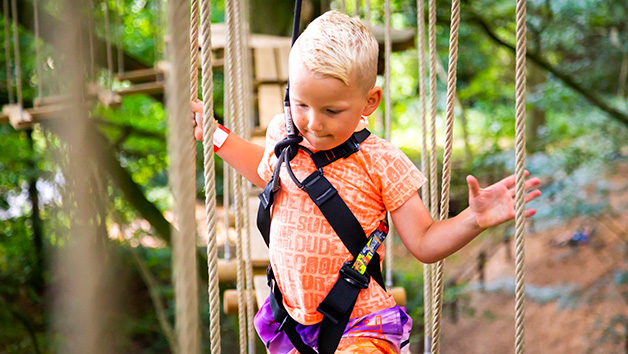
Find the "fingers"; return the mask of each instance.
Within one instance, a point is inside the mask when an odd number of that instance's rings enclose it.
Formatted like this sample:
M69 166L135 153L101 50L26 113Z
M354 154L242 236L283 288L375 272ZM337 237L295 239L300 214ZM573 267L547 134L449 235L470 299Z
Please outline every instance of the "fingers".
M468 184L469 192L469 198L475 197L479 196L480 191L480 187L478 182L476 178L472 175L468 175L466 179Z
M525 203L532 201L537 198L541 195L541 191L537 189L538 190L534 190L528 193L524 196Z
M516 182L516 174L513 174L505 178L498 182L496 183L499 183L503 184L509 189L510 189L515 186ZM525 177L529 176L530 172L526 170L524 171L524 175Z
M528 190L540 185L540 179L536 177L535 177L526 181L524 185L524 190ZM516 185L513 184L513 186L509 188L512 197L516 196Z
M191 108L193 112L203 113L203 102L199 100L193 100L195 101L191 101Z

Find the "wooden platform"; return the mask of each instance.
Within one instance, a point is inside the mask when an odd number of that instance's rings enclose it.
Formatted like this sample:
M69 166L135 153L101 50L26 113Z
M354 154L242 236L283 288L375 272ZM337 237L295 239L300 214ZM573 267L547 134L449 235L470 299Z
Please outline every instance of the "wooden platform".
M17 130L30 128L33 124L45 119L61 117L67 110L67 106L61 104L49 105L25 109L18 105L6 105L2 107L2 114L0 114L0 123L9 123Z

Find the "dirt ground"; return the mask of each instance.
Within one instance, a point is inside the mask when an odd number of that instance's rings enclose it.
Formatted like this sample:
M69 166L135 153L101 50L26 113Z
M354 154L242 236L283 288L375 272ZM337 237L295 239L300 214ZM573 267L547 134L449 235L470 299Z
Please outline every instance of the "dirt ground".
M592 220L572 220L559 227L536 233L529 233L525 242L525 275L526 289L525 312L525 352L530 353L605 353L628 353L628 163L622 163L607 179L617 192L611 193L609 200L617 215L605 215ZM502 245L489 255L485 267L485 285L482 291L477 273L459 298L457 321L451 317L451 312L445 308L441 333L441 353L514 353L515 315L514 285L515 270L514 261L509 259L506 247ZM459 274L471 266L476 269L475 259L479 251L472 247L445 266L448 274ZM582 245L557 247L551 244L568 239L583 224L594 226L594 231L588 242ZM511 253L514 257L514 242L511 242Z

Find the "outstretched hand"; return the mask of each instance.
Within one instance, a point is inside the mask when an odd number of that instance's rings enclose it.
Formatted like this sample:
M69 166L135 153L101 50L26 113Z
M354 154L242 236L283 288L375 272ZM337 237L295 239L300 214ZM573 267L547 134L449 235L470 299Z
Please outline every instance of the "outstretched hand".
M469 207L478 226L483 229L501 224L514 218L516 213L515 209L516 177L514 174L486 188L480 188L479 184L476 178L470 175L466 178L469 189ZM524 197L526 203L530 202L541 195L540 190L536 189L526 193ZM525 185L526 191L539 185L540 181L537 177L526 180ZM524 214L526 218L536 214L536 209L526 209ZM525 171L526 178L529 174L529 171Z

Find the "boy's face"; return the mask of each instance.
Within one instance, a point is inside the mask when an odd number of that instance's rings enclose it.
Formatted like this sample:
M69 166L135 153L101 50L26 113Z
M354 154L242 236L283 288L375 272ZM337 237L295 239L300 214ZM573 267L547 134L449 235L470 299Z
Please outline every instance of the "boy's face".
M299 60L290 63L290 97L292 116L296 126L305 139L317 150L326 150L331 149L345 142L354 132L363 115L368 116L375 110L381 99L381 89L377 87L373 88L367 92L356 83L356 79L352 77L348 86L339 79L319 75L311 71Z

